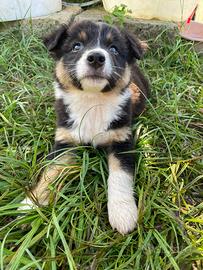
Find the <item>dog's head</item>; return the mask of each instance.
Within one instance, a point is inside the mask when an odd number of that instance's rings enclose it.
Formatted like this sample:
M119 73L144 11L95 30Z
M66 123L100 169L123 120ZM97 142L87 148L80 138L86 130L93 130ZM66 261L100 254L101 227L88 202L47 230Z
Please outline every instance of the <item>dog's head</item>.
M44 39L45 46L47 47L53 57L57 60L56 71L56 77L58 81L64 89L77 89L87 91L101 92L112 91L115 89L123 89L129 84L131 75L131 66L136 60L142 57L144 49L140 41L128 33L115 27L100 22L96 23L88 21L81 21L83 22L74 23L68 26L67 25L63 25L51 35Z

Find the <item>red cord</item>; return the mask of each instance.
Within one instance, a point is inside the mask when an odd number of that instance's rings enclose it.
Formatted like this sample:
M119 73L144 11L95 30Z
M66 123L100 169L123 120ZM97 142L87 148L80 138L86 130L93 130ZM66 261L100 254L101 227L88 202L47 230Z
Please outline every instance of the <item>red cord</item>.
M188 25L190 23L195 13L197 6L196 6L189 17L188 18L186 22Z

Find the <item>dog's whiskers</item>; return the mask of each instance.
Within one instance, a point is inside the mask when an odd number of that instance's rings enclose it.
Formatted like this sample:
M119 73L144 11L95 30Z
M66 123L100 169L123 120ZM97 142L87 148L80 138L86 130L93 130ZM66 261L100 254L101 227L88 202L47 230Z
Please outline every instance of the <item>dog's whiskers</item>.
M64 64L66 63L63 64L64 66L65 67L69 70L70 67L76 69L76 65L74 64Z
M74 68L75 69L71 69L67 70L70 71L68 72L72 74L76 74L76 69Z
M111 66L114 68L125 70L125 68L114 65Z
M117 76L122 79L121 75L115 71L112 72Z
M114 74L121 80L126 84L126 82L121 75L114 71L113 70L113 74ZM114 75L113 77L115 79L116 79Z

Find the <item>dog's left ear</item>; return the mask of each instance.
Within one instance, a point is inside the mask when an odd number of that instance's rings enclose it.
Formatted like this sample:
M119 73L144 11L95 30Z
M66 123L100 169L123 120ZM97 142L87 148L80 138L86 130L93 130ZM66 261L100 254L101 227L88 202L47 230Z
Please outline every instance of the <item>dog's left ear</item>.
M124 34L126 39L127 47L128 45L129 55L129 62L133 61L134 57L135 58L139 60L142 58L146 50L147 46L147 44L143 42L142 42L131 34L132 33L125 32Z
M50 53L53 57L53 58L58 59L63 55L62 46L64 42L68 35L68 26L64 24L65 25L62 25L56 30L52 33L43 39L44 44L47 48Z

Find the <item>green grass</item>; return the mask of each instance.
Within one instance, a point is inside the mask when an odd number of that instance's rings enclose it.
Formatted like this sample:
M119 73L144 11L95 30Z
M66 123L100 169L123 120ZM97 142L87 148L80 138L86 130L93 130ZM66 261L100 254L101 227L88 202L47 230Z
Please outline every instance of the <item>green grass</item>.
M57 195L49 207L39 208L20 218L16 209L30 186L34 185L41 168L46 165L45 158L53 144L55 119L53 104L54 99L52 81L53 63L40 41L34 34L24 35L18 28L0 34L0 59L0 191L0 269L10 270L41 269L49 270L62 269L92 269L108 270L112 269L135 270L202 269L203 247L203 176L201 124L202 116L200 109L202 105L203 75L200 70L200 63L190 43L178 39L171 44L164 43L161 35L162 46L153 49L154 40L150 44L151 48L141 64L150 79L152 87L152 94L147 106L147 111L134 122L133 128L137 144L135 148L137 169L135 180L135 192L139 208L139 222L136 230L127 236L123 236L112 230L108 222L107 211L107 164L104 154L90 147L79 147L77 163L67 167L65 175L50 187ZM59 192L59 182L62 182L62 188Z

